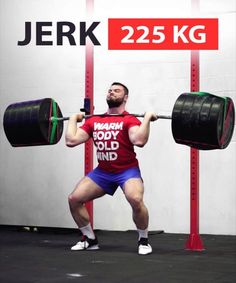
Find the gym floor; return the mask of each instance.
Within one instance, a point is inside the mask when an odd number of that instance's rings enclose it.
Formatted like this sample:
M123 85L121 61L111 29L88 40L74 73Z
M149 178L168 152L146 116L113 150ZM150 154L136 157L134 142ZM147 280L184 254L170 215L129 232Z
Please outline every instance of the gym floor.
M38 228L38 232L25 230L20 227L0 226L0 282L5 283L11 282L26 283L30 282L39 283L50 282L63 283L70 282L93 283L114 283L118 282L141 283L174 283L178 282L199 283L203 282L226 283L236 282L236 236L201 235L204 244L205 250L201 252L186 251L184 248L188 235L159 233L160 231L150 232L150 242L153 248L153 254L145 256L137 255L137 236L136 231L119 232L113 231L96 231L100 245L100 251L70 251L70 246L78 241L78 235L75 229L54 229Z

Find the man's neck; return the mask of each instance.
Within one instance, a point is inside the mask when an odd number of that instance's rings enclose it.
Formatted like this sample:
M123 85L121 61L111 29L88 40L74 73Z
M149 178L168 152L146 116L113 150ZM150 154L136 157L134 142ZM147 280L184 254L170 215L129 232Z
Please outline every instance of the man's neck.
M123 105L118 106L120 107L108 108L107 113L110 114L122 114L125 110L125 106Z

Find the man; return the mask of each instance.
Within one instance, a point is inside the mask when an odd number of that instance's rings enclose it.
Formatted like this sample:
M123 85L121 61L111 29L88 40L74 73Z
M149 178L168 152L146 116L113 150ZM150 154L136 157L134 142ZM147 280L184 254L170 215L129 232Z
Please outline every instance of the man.
M138 231L138 253L143 255L152 253L152 248L148 242L148 222L149 218L148 211L143 201L144 188L138 162L134 150L134 146L142 147L147 143L150 129L150 122L157 119L157 115L151 112L147 112L144 117L142 122L135 117L126 112L125 108L128 97L128 90L126 86L118 82L114 82L108 91L106 99L108 106L107 114L126 114L123 116L112 116L108 117L94 116L86 120L82 126L77 127L77 122L83 121L83 114L76 114L71 116L68 122L66 137L66 145L70 147L76 146L85 142L92 137L97 150L98 167L93 170L78 183L74 190L70 195L68 199L71 213L83 236L82 240L70 249L73 250L94 250L99 249L98 241L90 224L89 215L84 203L103 196L106 194L113 195L119 186L122 188L124 194L132 209L133 219Z

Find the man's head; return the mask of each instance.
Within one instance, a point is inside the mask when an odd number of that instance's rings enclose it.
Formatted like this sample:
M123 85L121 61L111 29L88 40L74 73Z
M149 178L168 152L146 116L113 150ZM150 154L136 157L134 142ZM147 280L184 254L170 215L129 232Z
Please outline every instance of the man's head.
M119 107L120 105L125 104L128 98L129 89L123 84L118 82L114 82L110 85L112 86L109 88L106 100L109 108Z

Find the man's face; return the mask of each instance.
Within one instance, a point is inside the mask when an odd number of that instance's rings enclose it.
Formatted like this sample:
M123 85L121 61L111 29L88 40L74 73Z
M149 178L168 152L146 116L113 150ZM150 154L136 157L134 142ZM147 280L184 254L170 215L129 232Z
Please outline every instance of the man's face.
M106 99L109 108L111 108L118 107L125 102L126 102L127 98L127 95L125 95L125 92L123 87L119 85L112 85L108 91L108 93Z

